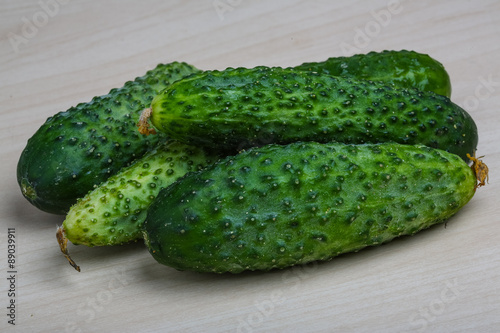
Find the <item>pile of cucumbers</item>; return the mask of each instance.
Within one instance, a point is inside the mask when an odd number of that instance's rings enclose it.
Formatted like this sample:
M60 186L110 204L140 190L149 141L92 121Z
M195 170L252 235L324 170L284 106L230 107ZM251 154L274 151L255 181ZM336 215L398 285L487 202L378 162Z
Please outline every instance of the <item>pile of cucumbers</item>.
M142 239L157 262L179 269L220 273L283 268L318 260L328 260L340 254L387 242L398 236L409 235L449 219L472 198L477 187L484 184L488 169L475 155L478 139L477 127L469 114L450 100L452 84L443 65L426 54L403 50L377 52L334 58L289 68L274 67L236 68L202 71L189 64L176 62L161 65L122 87L50 117L29 140L18 162L17 179L24 197L42 211L67 215L57 234L59 245L72 265L79 270L68 254L67 242L92 246L116 245Z

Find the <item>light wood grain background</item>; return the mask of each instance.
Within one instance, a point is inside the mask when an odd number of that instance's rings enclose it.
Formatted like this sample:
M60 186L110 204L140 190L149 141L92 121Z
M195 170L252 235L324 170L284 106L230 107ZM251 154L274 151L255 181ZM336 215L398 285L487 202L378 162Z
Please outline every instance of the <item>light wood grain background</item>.
M39 332L457 332L497 332L500 328L500 230L498 176L500 165L500 110L500 1L268 1L228 0L178 1L2 0L0 4L0 185L0 331ZM386 245L343 256L330 262L291 270L220 276L182 272L158 265L140 243L114 248L91 248L71 246L70 251L82 268L81 274L74 271L60 253L55 240L55 229L63 218L38 211L22 197L15 178L16 163L27 140L49 116L109 91L160 63L186 61L202 69L222 69L229 66L281 65L292 66L307 61L320 61L330 57L385 49L410 49L429 54L443 63L450 73L453 85L452 100L466 108L477 122L480 137L479 152L491 169L489 185L479 190L471 202L445 226L439 225L410 238L398 240ZM15 227L17 236L16 327L7 323L7 227Z

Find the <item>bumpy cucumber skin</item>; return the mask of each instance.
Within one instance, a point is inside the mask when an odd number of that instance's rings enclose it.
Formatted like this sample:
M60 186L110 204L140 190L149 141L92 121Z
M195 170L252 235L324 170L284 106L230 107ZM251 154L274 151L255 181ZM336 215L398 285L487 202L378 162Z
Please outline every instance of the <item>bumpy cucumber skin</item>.
M359 54L347 57L333 57L321 62L314 62L304 63L295 67L295 69L321 72L335 76L342 76L375 81L381 81L405 88L410 88L414 87L426 91L431 91L450 98L452 90L451 83L449 75L442 64L428 55L413 51L403 50L398 51L390 50L386 50L381 52L370 52L366 54Z
M126 83L122 88L113 89L106 95L94 97L91 102L79 104L48 119L29 140L20 157L17 168L17 178L23 194L33 205L46 212L58 214L65 214L78 198L83 196L96 185L102 182L135 159L140 157L162 140L162 136L153 136L145 137L138 134L136 125L142 110L149 106L154 96L174 81L199 70L185 63L174 62L169 64L161 64L144 75Z
M151 120L153 125L173 138L188 144L221 147L231 150L274 143L285 144L298 141L338 142L358 144L364 143L395 142L406 144L422 144L454 153L467 160L466 153L473 155L478 140L476 124L467 112L444 96L416 89L396 88L383 83L335 77L314 72L297 71L289 68L270 67L257 67L252 69L240 68L196 74L175 83L153 99Z
M160 190L169 185L182 176L189 172L198 171L219 159L216 154L206 152L199 148L188 146L174 141L170 141L160 145L137 160L129 167L124 168L91 191L71 207L63 223L63 228L66 236L74 245L98 246L117 245L136 240L142 237L141 226L145 219L147 209Z
M329 259L340 254L387 242L398 236L410 235L450 218L473 197L476 179L468 165L456 155L424 146L401 145L393 143L354 145L335 143L321 144L313 142L299 143L286 146L272 145L251 149L220 161L199 172L189 174L160 192L149 208L144 226L144 238L149 251L158 262L178 269L220 273L229 272L236 273L246 270L267 270Z

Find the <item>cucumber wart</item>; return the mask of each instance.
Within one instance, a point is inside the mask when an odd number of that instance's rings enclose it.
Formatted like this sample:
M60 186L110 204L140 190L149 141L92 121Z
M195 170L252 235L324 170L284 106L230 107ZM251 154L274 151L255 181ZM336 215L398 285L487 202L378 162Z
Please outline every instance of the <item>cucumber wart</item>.
M247 150L235 156L228 157L199 172L191 173L161 191L150 207L143 226L145 242L151 254L158 262L178 269L220 273L229 272L236 273L246 270L266 270L286 267L318 260L327 260L340 254L387 242L398 236L409 235L449 219L474 196L476 178L470 167L456 155L424 146L403 145L395 143L352 145L336 143L321 144L312 142L302 143L298 142L286 146L272 145Z
M126 83L122 88L113 89L106 95L95 97L89 103L81 103L48 119L29 140L20 157L17 168L17 179L23 194L30 203L44 211L57 214L65 214L78 198L82 197L89 191L135 159L140 157L162 140L162 136L145 138L137 134L136 124L143 109L150 104L154 96L173 82L185 76L200 71L189 64L175 62L168 64L161 64L144 75Z

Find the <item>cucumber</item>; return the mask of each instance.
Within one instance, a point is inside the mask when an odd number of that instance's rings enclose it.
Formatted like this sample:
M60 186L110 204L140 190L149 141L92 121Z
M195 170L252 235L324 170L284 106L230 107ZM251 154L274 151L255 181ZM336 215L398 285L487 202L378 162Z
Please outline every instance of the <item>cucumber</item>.
M217 155L206 152L199 148L187 146L170 140L147 153L128 167L124 168L91 191L71 207L62 226L65 237L75 245L80 244L91 246L117 245L132 241L142 237L141 227L146 215L146 209L161 189L171 184L178 178L189 172L200 170L207 165L214 162L218 159Z
M168 64L161 64L144 75L126 83L122 88L113 89L106 95L95 97L89 103L81 103L49 118L28 141L19 159L17 169L17 179L22 192L28 201L41 210L56 214L65 214L78 198L83 196L89 191L125 166L151 149L161 140L162 136L145 138L137 134L136 124L143 108L150 104L153 97L172 82L185 76L200 71L188 64L175 62Z
M155 260L162 264L181 270L222 273L226 272L237 273L247 270L267 270L329 259L340 254L387 242L399 236L410 235L450 218L473 197L476 183L475 175L469 166L456 155L421 145L404 145L393 143L354 145L335 143L298 142L283 146L273 144L247 150L237 155L225 158L199 172L190 173L160 192L149 208L143 227L145 243Z
M342 76L375 81L383 81L400 87L407 88L415 87L421 90L432 91L436 93L447 97L451 96L452 89L449 75L442 64L428 55L409 50L392 51L386 50L381 52L370 52L366 54L359 54L347 57L333 57L321 62L308 62L295 67L295 69L322 72L334 76Z
M394 141L403 144L421 144L455 153L467 161L467 154L473 154L478 142L477 127L468 113L445 96L412 88L397 88L384 83L335 77L322 73L302 71L286 68L261 66L252 69L240 68L199 73L175 82L152 100L150 119L155 128L176 140L192 145L223 148L231 152L244 148L272 143L285 144L298 141L339 142L356 144Z

